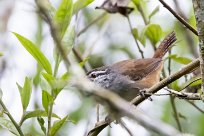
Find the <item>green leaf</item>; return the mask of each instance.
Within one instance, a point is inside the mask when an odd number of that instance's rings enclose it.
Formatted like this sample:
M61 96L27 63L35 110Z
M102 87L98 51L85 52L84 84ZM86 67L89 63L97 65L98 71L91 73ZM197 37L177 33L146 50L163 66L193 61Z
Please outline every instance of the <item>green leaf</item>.
M44 125L45 123L44 119L40 117L38 117L37 120L40 126L41 126L41 130L42 130L45 135L46 133L46 129Z
M181 88L183 88L181 90L185 89L186 88L189 86L193 86L200 85L202 82L201 77L194 77L192 78L183 84Z
M51 135L54 136L56 133L68 119L68 116L65 116L64 118L54 123L54 124L51 129Z
M132 31L132 33L135 39L140 41L140 44L141 42L144 46L146 41L144 40L146 40L144 34L144 30L146 29L143 29L143 30L140 35L137 28L133 28Z
M85 66L86 62L89 62L87 61L91 58L88 57L86 58L81 62L78 64L82 67Z
M43 110L36 110L34 111L30 111L26 112L23 118L22 119L21 123L22 123L26 120L30 118L37 117L47 117L47 112ZM60 119L60 117L53 113L52 116L52 117Z
M60 78L56 78L49 74L45 73L42 74L43 76L47 81L51 87L51 88L54 92L54 96L56 97L63 88L67 85L67 81L69 77L69 75L70 74L66 73Z
M181 64L185 64L184 65L191 63L189 62L192 62L192 60L188 58L184 57L181 57L175 54L171 55L169 55L168 58L172 59L177 62Z
M66 31L68 26L69 26L70 21L72 17L73 5L73 4L72 0L62 0L60 5L56 12L55 16L54 17L55 20L57 24L60 29L61 35L63 37Z
M137 28L133 28L132 30L133 36L136 38L134 39L139 39L138 29Z
M26 77L24 83L24 87L23 88L17 83L18 88L20 93L22 105L24 112L28 106L30 99L32 91L31 80L30 79Z
M4 53L0 52L0 57L4 55L2 54Z
M132 2L136 5L134 6L139 6L140 2L140 0L132 0Z
M95 0L78 0L74 3L73 10L73 14L77 13L79 10L87 6Z
M44 55L39 49L36 45L26 38L22 36L17 33L13 32L13 33L18 39L24 47L36 60L45 70L47 73L52 74L52 70L51 65L48 60Z
M160 26L160 25L155 24L151 24L149 25L148 25L146 29L145 34L149 39L151 42L152 43L154 44L152 45L156 45L156 44L161 38L162 34L162 30Z
M49 105L53 103L53 101L54 103L53 98L47 91L43 90L42 93L42 104L46 112L48 113Z
M2 126L2 127L7 129L12 133L18 136L19 136L19 135L15 127L11 121L3 117L0 117L0 126Z
M155 15L159 10L159 6L158 6L150 13L149 18L150 21L151 17Z

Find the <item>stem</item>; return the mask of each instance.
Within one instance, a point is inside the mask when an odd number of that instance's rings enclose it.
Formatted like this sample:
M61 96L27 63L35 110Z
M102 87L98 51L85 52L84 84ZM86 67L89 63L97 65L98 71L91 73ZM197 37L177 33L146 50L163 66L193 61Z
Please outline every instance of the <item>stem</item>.
M171 103L174 114L174 117L178 126L179 131L182 132L182 128L179 120L179 117L176 107L174 99L175 101L175 96L174 98L171 94L170 99Z
M14 119L6 107L1 99L0 100L0 104L4 110L5 111L5 115L6 113L7 115L17 130L20 135L20 136L24 136L24 135L20 127Z
M134 39L138 49L140 53L142 58L144 58L144 55L142 50L141 49L137 40L134 36L132 29L133 29L131 24L129 16L127 16L128 21L131 31L132 35Z
M48 120L48 128L47 135L45 136L51 136L51 130L50 132L51 126L52 121L51 123L52 116L53 104L51 103L49 107Z
M196 35L198 35L198 32L187 22L179 15L166 3L162 0L159 0L167 10L169 10L178 20L179 21L185 26L186 26L187 30L188 29ZM198 0L194 0L192 1L196 1Z

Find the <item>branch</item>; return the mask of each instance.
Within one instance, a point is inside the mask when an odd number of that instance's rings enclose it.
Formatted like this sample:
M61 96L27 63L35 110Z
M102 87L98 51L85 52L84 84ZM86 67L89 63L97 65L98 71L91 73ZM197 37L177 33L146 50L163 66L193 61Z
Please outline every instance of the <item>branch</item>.
M107 13L105 12L103 13L95 19L89 24L79 32L78 31L77 37L78 37L90 28L91 26L99 21L107 15Z
M203 19L204 13L204 1L202 0L193 0L192 3L193 1L193 5L195 14L196 22L198 33L199 44L200 50L200 55L199 53L200 59L200 67L201 73L202 81L201 88L203 93L204 91L204 17Z
M202 100L203 95L202 95L199 93L193 93L179 92L172 89L167 88L163 88L178 98L182 99L191 100Z
M23 132L22 132L21 128L18 124L14 119L6 107L1 98L0 100L0 104L3 109L5 114L7 114L7 115L13 124L20 135L20 136L24 136Z
M167 10L169 10L179 21L191 31L196 35L198 35L198 32L187 22L179 15L166 3L162 0L159 0ZM197 0L193 0L195 1Z
M152 119L143 113L139 112L134 106L130 105L130 103L121 98L116 94L110 91L104 89L95 85L95 84L91 82L86 79L79 77L76 82L75 85L79 90L83 91L83 95L84 93L84 91L90 95L90 94L94 96L93 98L101 103L106 105L110 112L114 114L116 118L124 116L126 116L134 120L139 124L148 129L161 135L170 136L174 135L178 135L180 134L176 129L169 125L160 121ZM89 132L88 136L95 136L98 134L94 132L92 132L94 133Z

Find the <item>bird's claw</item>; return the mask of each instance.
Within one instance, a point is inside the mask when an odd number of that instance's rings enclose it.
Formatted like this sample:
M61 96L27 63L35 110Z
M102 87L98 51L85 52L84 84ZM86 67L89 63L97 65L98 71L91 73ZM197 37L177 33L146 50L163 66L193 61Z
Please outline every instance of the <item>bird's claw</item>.
M145 98L146 100L146 98L151 101L152 101L154 100L150 97L151 96L146 94L146 89L142 89L144 90L140 90L139 95L140 93L141 97Z

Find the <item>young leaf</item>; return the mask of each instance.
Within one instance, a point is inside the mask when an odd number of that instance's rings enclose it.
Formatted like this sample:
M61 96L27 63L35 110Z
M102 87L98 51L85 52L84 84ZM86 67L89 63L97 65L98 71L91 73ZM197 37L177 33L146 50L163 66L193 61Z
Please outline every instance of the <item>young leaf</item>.
M67 28L69 25L72 15L73 8L73 4L72 0L62 0L62 1L58 9L57 10L55 15L54 18L56 22L60 29L61 35L63 38L65 31L66 33Z
M67 116L62 119L54 123L54 124L51 129L51 135L54 136L56 133L68 119L68 116Z
M26 120L30 118L37 117L47 117L47 112L43 110L34 110L36 111L32 111L26 112L21 122L21 124ZM52 117L60 119L60 117L53 113L52 116Z
M193 86L200 85L202 82L201 77L194 77L192 78L188 81L184 83L181 87L182 89L180 90L182 90L188 87L189 86Z
M155 15L159 10L159 6L158 6L150 13L149 18L150 21L151 17Z
M192 63L192 60L188 58L184 57L181 57L175 54L171 55L167 58L170 58L179 63L182 64L186 65L190 63L191 61Z
M13 32L13 33L18 39L24 47L36 60L45 70L47 73L52 74L52 70L51 65L48 60L44 55L39 49L36 45L26 38L17 33Z
M79 10L87 6L95 0L78 0L74 3L73 10L73 14L77 13Z
M162 30L160 26L160 25L155 24L151 24L149 25L148 25L146 29L145 34L154 45L156 45L156 44L161 38L162 34Z
M42 104L46 112L48 113L48 109L50 104L54 102L53 99L53 98L47 91L43 90L42 93Z
M46 129L44 125L45 122L43 118L39 117L37 119L42 131L43 131L44 134L46 134Z
M19 135L15 127L11 121L3 117L0 117L0 126L2 126L2 127L7 129L12 133L18 136L19 136Z
M69 75L70 74L66 73L60 78L56 78L49 74L45 73L42 74L45 79L46 79L49 84L51 88L54 92L54 96L57 96L60 91L67 85L67 81L69 77Z
M30 79L26 77L25 79L23 88L17 83L18 88L20 93L21 98L22 106L24 110L25 111L29 103L32 90L31 81Z

